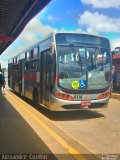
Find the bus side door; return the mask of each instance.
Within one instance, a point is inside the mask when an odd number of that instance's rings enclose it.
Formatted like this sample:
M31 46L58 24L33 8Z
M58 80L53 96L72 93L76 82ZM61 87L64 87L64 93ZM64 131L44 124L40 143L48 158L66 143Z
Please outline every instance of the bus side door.
M24 94L24 72L25 64L25 60L23 59L21 59L19 63L19 68L20 72L19 77L19 92L22 94Z

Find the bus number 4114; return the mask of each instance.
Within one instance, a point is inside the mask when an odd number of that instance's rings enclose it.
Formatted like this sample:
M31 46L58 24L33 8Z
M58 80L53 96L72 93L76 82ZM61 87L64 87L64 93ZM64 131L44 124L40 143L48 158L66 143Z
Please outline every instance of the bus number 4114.
M79 95L74 95L74 99L82 99L82 94L77 94Z

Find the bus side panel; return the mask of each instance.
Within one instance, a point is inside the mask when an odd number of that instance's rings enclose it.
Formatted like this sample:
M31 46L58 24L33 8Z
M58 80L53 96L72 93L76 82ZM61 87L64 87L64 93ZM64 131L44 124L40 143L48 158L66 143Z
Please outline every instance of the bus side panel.
M32 96L33 92L33 88L36 84L36 72L30 70L30 72L28 69L26 72L25 70L24 77L24 95L28 98L32 100L33 98L33 94Z

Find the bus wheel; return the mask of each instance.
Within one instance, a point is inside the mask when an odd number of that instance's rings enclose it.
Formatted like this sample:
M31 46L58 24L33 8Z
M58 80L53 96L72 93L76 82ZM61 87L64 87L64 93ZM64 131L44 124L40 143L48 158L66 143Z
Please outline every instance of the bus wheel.
M35 107L37 107L39 103L39 98L37 89L36 88L33 92L33 103Z

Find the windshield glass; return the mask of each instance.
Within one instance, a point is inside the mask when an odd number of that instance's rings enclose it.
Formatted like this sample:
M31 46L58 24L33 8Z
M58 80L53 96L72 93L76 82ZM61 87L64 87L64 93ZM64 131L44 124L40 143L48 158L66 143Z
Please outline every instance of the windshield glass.
M87 57L88 71L88 89L102 89L108 87L110 82L110 51L106 49L102 49L98 47L99 48L86 48Z
M71 45L65 46L61 45L57 45L57 49L59 69L59 85L64 88L69 89L90 89L88 90L95 89L102 89L108 87L108 86L110 82L110 51L106 49L99 48L88 48L77 46Z
M58 49L59 69L59 84L63 87L69 89L76 89L80 88L79 83L80 79L82 82L82 80L86 81L86 63L85 48L76 47L72 46L58 46L57 49ZM86 85L83 87L81 88L86 88Z

